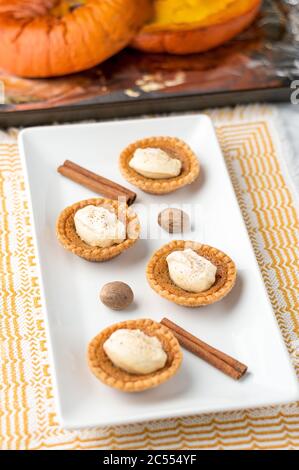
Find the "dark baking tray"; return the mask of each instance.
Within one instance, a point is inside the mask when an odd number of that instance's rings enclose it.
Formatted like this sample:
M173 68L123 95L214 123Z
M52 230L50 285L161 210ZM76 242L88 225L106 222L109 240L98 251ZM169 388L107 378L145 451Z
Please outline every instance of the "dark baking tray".
M110 119L145 114L175 112L211 107L257 102L274 102L290 100L290 82L299 77L298 59L299 55L299 6L289 4L288 0L264 1L261 15L249 29L232 41L221 47L206 53L187 56L176 56L153 54L144 54L128 48L104 63L88 71L67 77L40 80L31 80L8 76L5 72L0 73L0 81L4 83L5 95L5 104L0 105L0 127L36 125L46 123L92 119Z
M31 126L56 122L70 122L78 120L95 119L111 119L148 114L190 111L210 107L224 106L257 102L284 102L289 100L290 92L290 87L278 87L269 89L256 89L240 91L208 93L203 95L199 94L195 94L176 96L163 98L143 99L135 100L129 103L120 101L113 101L105 103L96 103L54 107L45 109L41 109L18 111L9 113L5 112L0 112L0 127L23 126Z

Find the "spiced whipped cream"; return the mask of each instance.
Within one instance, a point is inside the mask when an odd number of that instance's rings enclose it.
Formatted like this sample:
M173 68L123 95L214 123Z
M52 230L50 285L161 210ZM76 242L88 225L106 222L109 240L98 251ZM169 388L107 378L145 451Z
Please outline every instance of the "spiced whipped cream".
M182 251L174 251L166 257L169 273L171 279L174 283L176 285L182 289L189 292L198 293L208 290L215 282L216 278L217 267L205 258L199 255L193 250L188 248Z
M126 228L124 223L119 220L114 212L110 211L107 208L99 206L89 205L81 209L80 209L75 213L74 220L76 231L80 238L86 243L91 246L98 247L109 247L114 244L118 244L125 240L126 236Z
M155 179L159 179L176 177L181 173L182 165L181 161L179 159L173 158L167 153L163 150L159 148L139 148L135 150L133 157L129 162L129 166L133 169L138 173L148 178Z
M163 349L162 345L157 337L147 335L142 331L138 329L119 329L113 333L105 342L103 346L105 352L113 364L126 372L134 374L148 374L156 371L164 367L167 361L167 355Z

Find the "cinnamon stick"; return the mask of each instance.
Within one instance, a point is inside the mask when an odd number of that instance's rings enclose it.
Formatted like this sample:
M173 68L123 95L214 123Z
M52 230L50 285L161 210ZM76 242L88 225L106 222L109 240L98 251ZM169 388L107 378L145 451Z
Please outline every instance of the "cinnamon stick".
M136 193L106 178L92 172L84 168L69 160L66 160L63 165L59 166L57 170L59 173L77 183L82 185L95 192L111 199L117 199L120 197L125 197L127 204L130 205L135 201L136 197Z
M227 375L238 381L247 371L247 366L230 356L209 345L166 318L162 319L161 324L169 328L177 338L182 347L184 347L191 352L201 358Z

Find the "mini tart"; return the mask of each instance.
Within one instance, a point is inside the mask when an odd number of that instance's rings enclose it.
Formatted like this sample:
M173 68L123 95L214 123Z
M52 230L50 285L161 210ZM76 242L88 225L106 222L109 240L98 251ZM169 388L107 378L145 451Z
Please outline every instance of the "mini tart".
M97 261L95 262L105 261L118 255L135 244L139 237L140 231L140 225L136 214L126 205L119 205L118 201L102 198L94 198L81 201L66 208L60 213L56 225L57 238L64 248L72 253L89 261ZM78 210L83 208L88 205L103 206L109 210L113 210L116 214L120 214L127 223L127 237L123 242L104 248L91 246L84 242L79 236L76 231L74 221L74 215Z
M149 284L159 295L177 304L189 307L198 307L215 303L227 295L234 286L236 278L236 268L234 262L223 252L213 247L195 242L179 240L180 241L173 241L165 245L154 254L148 264L146 273ZM170 277L166 258L172 251L181 251L187 248L191 248L199 255L207 259L217 267L216 280L214 284L207 290L200 293L191 293L184 290L174 284Z
M120 170L124 178L132 184L138 187L147 193L156 194L164 194L172 192L184 186L192 183L199 176L200 166L197 157L188 145L180 139L171 137L152 137L140 140L133 143L123 150L120 156L119 164ZM148 178L138 173L128 165L133 156L135 150L139 148L150 148L159 148L168 153L171 157L179 159L182 163L182 169L180 175L171 178L155 179Z
M87 355L88 363L90 370L96 377L108 386L127 392L138 392L158 386L172 377L178 370L182 361L182 352L179 344L177 340L170 330L159 323L149 319L141 319L139 320L130 320L115 324L105 329L101 332L89 343ZM160 341L164 350L167 355L167 361L165 366L155 372L145 375L129 373L119 368L112 363L104 351L103 346L106 340L118 329L139 329L148 335L157 337Z

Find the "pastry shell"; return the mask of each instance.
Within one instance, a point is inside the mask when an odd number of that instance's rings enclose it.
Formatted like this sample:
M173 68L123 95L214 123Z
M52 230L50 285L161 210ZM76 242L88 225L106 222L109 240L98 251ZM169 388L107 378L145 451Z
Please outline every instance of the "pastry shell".
M168 137L152 137L136 141L123 150L120 156L119 163L120 170L124 178L132 184L138 187L147 193L158 194L164 194L172 192L184 186L192 183L198 177L200 170L199 162L195 154L187 144L178 138ZM182 161L182 170L180 175L171 178L155 179L148 178L138 173L128 165L136 149L141 148L149 148L159 148L165 151L173 157Z
M178 370L182 361L182 352L179 344L176 338L168 328L150 319L140 319L136 320L129 320L115 324L105 329L101 332L89 343L88 348L87 357L89 367L94 376L107 385L126 392L138 392L158 386L172 377ZM119 368L112 363L106 354L103 348L104 343L117 329L138 329L150 336L155 336L159 339L168 358L166 364L163 368L149 374L144 375L138 374L131 374Z
M78 202L64 209L59 216L56 225L57 238L64 248L72 253L89 261L105 261L118 255L135 244L139 237L140 231L140 226L137 215L124 203L117 202L119 201L102 198L93 198ZM88 205L102 206L117 213L119 219L123 220L127 225L127 237L123 242L104 248L91 246L86 243L80 238L75 229L74 218L75 212Z
M154 254L148 263L146 273L149 284L159 295L177 304L189 307L198 307L215 303L227 295L234 286L236 278L236 267L233 261L224 253L216 248L196 242L180 240L176 240L165 245ZM172 252L186 249L190 248L217 266L216 281L209 289L200 293L191 293L184 290L174 284L170 277L166 257Z

